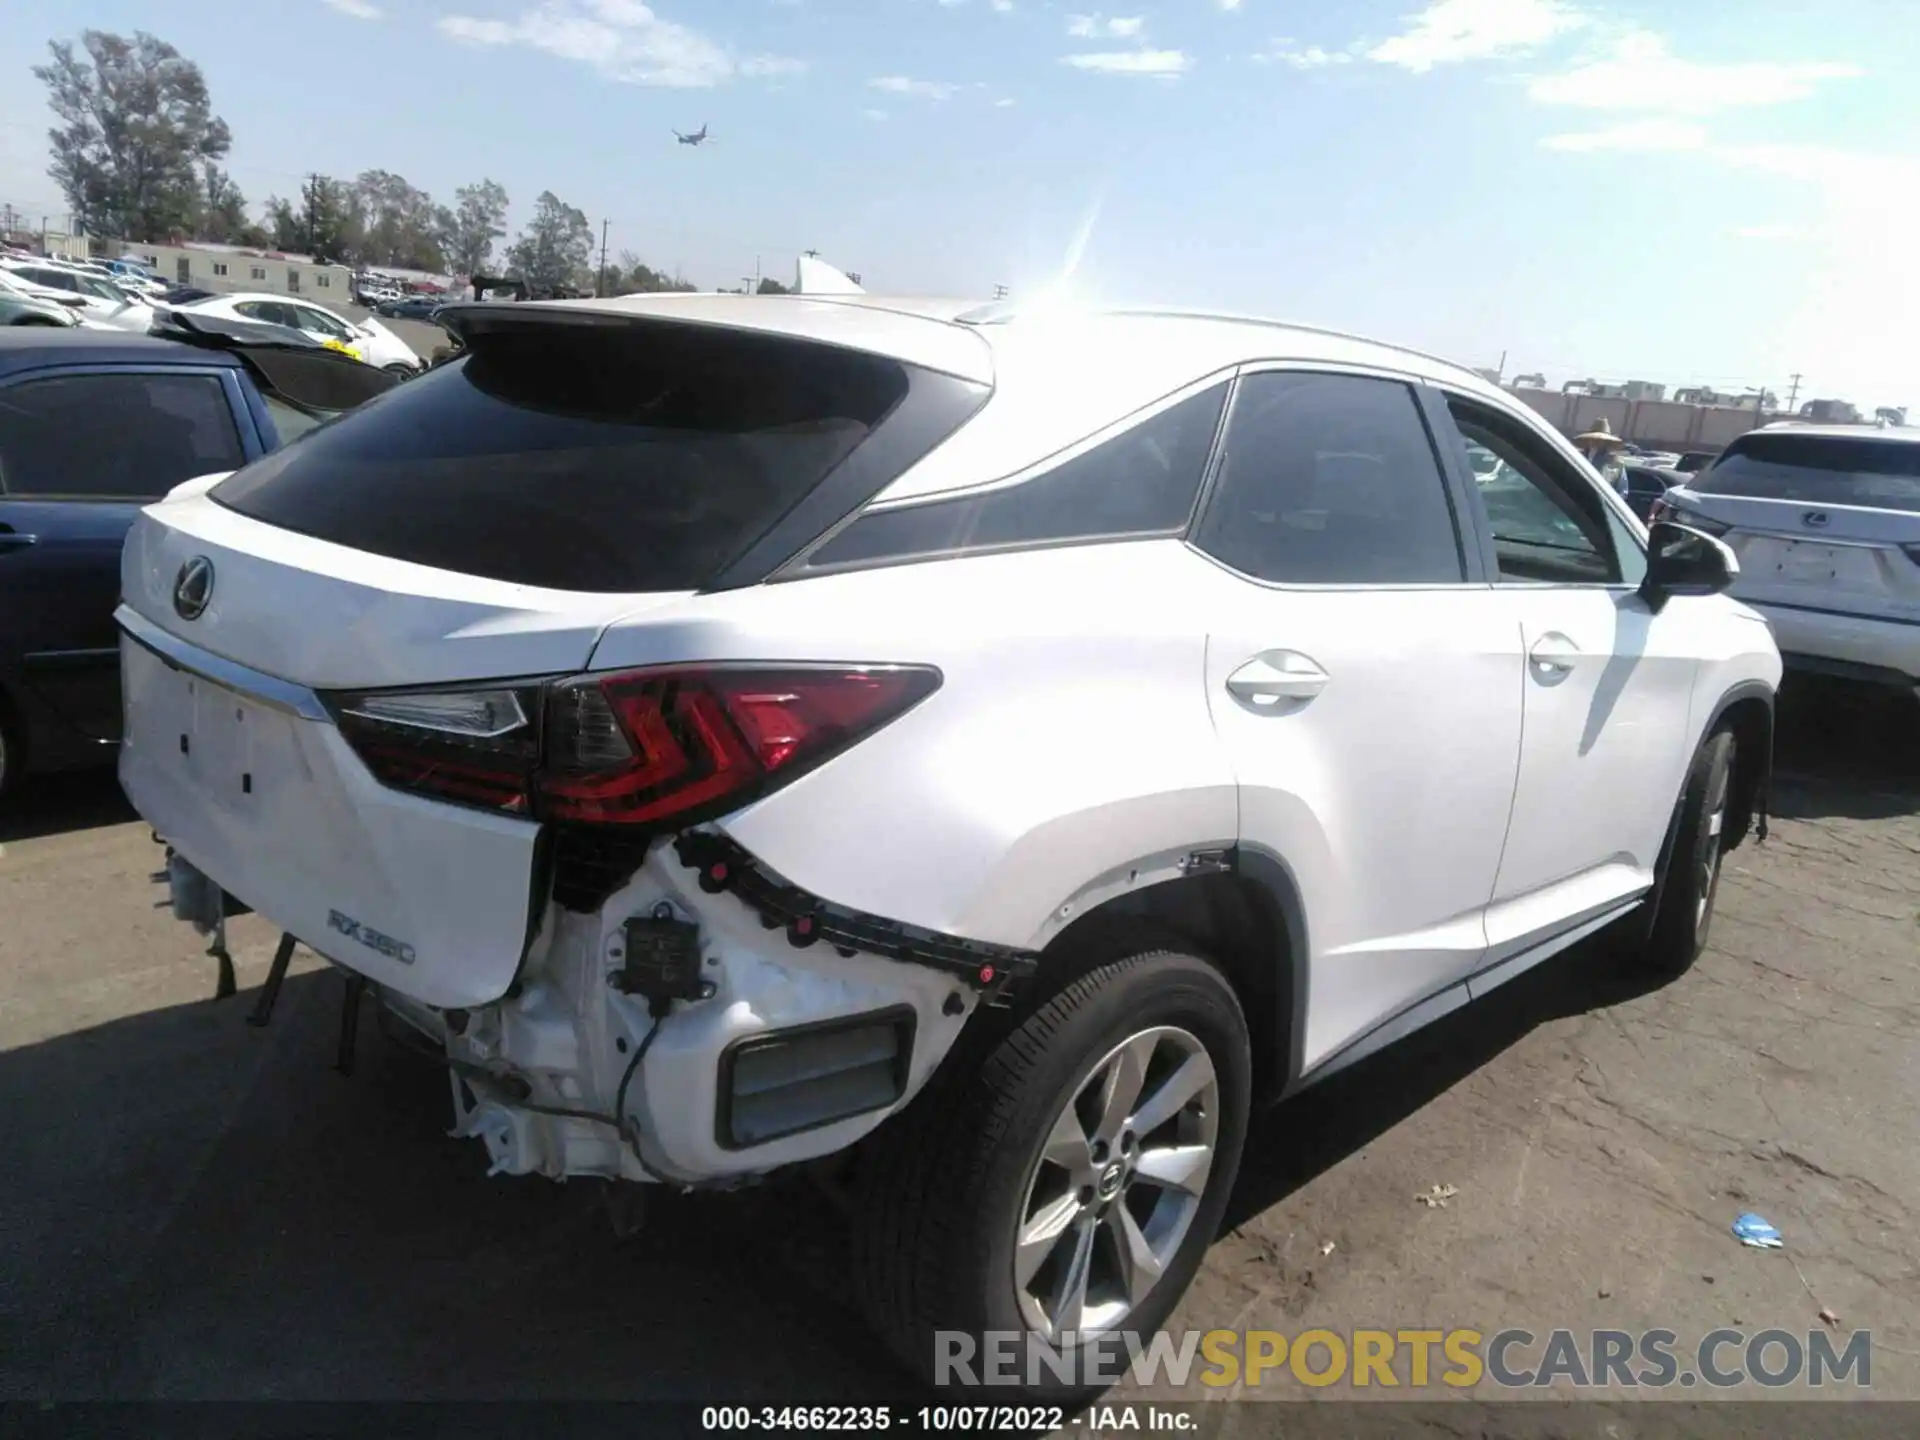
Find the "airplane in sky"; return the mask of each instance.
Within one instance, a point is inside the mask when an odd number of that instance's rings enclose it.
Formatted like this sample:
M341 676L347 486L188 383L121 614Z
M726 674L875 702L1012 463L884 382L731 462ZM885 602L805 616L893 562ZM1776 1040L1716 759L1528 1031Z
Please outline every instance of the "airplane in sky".
M708 139L708 128L704 121L699 130L690 134L684 134L675 130L676 138L679 144L698 147Z

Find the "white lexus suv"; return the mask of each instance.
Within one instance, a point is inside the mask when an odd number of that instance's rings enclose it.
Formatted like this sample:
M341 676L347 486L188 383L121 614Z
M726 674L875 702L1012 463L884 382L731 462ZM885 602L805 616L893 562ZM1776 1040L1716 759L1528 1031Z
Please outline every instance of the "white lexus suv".
M1070 1357L1161 1325L1221 1222L1252 1108L1315 1082L1608 925L1655 972L1681 972L1704 944L1723 853L1763 822L1779 657L1764 621L1722 593L1738 565L1717 539L1671 524L1647 532L1561 437L1473 373L1403 350L1321 331L1201 315L892 301L862 297L683 296L451 308L465 355L229 477L192 481L139 518L124 558L125 789L165 843L176 912L207 930L249 907L286 932L264 1009L296 938L346 972L349 1012L368 988L446 1063L457 1123L505 1173L722 1187L839 1154L857 1206L860 1287L874 1320L907 1363L934 1375L936 1332L1020 1331Z
M1652 513L1720 537L1742 564L1734 592L1768 618L1788 667L1920 693L1920 429L1854 425L1820 426L1781 422L1741 435L1708 468L1665 492Z

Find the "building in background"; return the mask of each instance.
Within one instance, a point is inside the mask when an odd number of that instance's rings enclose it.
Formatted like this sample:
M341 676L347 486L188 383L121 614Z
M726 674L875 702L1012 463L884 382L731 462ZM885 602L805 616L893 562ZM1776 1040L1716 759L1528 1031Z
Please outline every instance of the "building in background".
M130 256L149 266L165 282L219 292L249 291L304 295L316 301L352 302L352 270L349 266L323 263L305 255L208 243L173 245L94 243L95 253L109 259Z

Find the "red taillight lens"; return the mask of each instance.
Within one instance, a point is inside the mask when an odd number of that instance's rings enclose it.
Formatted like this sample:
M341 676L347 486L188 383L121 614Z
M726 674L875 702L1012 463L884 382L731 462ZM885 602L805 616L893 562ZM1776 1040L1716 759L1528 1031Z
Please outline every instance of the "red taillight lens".
M926 667L768 667L700 666L663 668L578 678L552 685L459 691L385 692L335 697L334 708L342 733L375 776L388 786L474 806L556 820L605 824L691 823L735 808L812 768L883 726L939 687L939 671Z
M546 758L539 784L539 811L542 817L598 823L644 824L671 819L683 823L731 809L817 765L893 719L938 687L939 672L925 667L826 668L690 667L581 678L554 688L548 703Z

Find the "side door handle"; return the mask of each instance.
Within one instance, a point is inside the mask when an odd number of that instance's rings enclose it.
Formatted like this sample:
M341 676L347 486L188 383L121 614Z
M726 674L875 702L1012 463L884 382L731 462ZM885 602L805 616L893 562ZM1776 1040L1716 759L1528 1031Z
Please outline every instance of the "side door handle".
M1529 650L1530 664L1545 678L1558 678L1570 673L1582 656L1579 646L1569 637L1559 632L1547 632Z
M38 535L19 533L4 525L0 525L0 554L27 549L38 543Z
M1285 700L1310 700L1319 694L1329 682L1330 676L1309 657L1294 651L1278 650L1263 653L1246 662L1228 677L1225 687L1236 697L1255 705L1271 706Z

